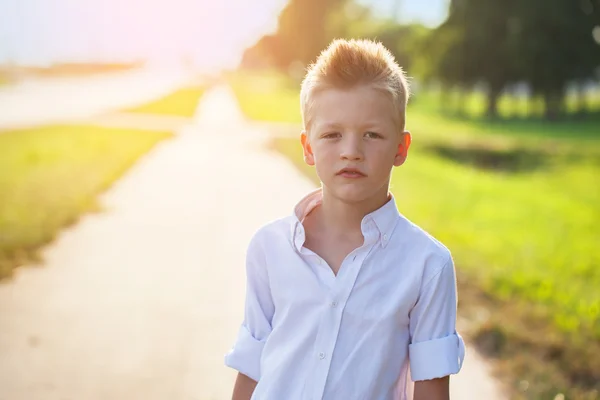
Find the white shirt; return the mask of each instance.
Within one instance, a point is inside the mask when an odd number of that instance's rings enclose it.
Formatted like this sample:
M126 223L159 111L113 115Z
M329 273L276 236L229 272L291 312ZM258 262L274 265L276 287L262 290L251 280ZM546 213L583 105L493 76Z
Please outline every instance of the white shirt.
M258 381L252 400L406 400L407 373L409 366L413 381L431 379L459 373L464 357L464 342L455 330L457 297L454 265L449 250L399 213L393 196L384 206L364 217L361 224L365 244L350 253L344 260L336 277L324 260L315 253L304 247L305 233L301 220L321 202L322 190L316 190L305 197L297 204L292 215L267 224L255 233L248 248L246 269L247 279L245 315L236 343L225 357L225 364Z

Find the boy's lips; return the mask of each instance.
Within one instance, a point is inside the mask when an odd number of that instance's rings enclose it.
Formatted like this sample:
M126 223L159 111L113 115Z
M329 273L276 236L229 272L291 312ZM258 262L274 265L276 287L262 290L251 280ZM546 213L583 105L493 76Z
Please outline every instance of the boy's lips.
M365 177L367 176L363 172L356 168L343 168L336 173L336 175L341 176L348 178L356 178Z

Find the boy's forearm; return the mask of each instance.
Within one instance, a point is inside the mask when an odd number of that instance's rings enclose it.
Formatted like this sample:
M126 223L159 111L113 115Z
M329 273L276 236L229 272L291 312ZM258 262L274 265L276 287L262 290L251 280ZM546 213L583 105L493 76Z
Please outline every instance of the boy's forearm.
M235 384L233 393L232 400L250 400L256 386L257 382L242 373L238 373Z
M449 400L449 376L445 376L447 377L423 381L419 381L415 382L413 400Z

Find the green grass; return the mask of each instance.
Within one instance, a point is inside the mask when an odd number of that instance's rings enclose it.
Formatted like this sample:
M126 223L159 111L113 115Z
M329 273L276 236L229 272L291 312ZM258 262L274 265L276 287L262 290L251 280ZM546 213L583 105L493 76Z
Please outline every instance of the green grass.
M470 117L480 117L485 115L487 108L487 99L485 93L480 91L476 92L462 93L457 91L453 91L442 98L440 89L428 90L420 93L418 91L416 97L420 103L429 103L429 105L439 105L440 101L444 103L446 109L450 108ZM538 96L533 99L529 99L523 96L518 97L505 93L499 97L498 104L498 115L505 119L542 118L544 111L544 104L542 98ZM585 94L587 111L596 112L600 111L600 91L596 90L597 91ZM565 105L567 112L573 115L577 115L579 108L579 100L575 93L568 93L565 99Z
M180 89L175 92L157 100L140 106L125 110L125 111L152 114L157 114L178 116L185 117L192 117L194 114L200 98L204 92L204 88L198 87L190 87L186 88Z
M141 66L141 64L135 63L128 64L112 63L58 63L48 66L39 67L31 66L19 66L14 68L22 73L40 76L47 76L51 77L58 76L81 76L116 72L127 71Z
M486 121L478 119L459 119L434 112L433 102L417 101L408 108L408 127L413 133L413 144L407 163L394 171L391 186L402 213L446 244L453 252L459 273L463 309L485 305L491 312L491 316L480 321L476 339L496 356L507 361L516 385L522 379L529 379L529 390L519 395L529 399L553 398L560 390L569 399L591 399L600 389L600 216L600 123L588 120L551 123L538 120ZM273 112L276 122L293 110L283 111L277 105L291 103L294 96L289 89L251 95L248 86L238 85L237 89L242 109L247 99L257 98ZM317 183L315 171L304 164L298 138L274 138L274 147L287 156ZM248 114L251 118L269 119L264 112Z
M0 87L1 85L5 85L9 83L10 83L9 75L0 70Z
M12 270L21 263L36 260L38 247L52 240L60 229L72 223L84 212L98 208L94 198L129 168L137 159L159 141L168 137L170 133L140 131L127 129L116 129L82 126L52 126L0 134L0 278L9 276Z
M424 92L415 94L409 103L407 118L407 128L417 134L422 134L428 139L434 137L443 139L448 136L448 123L452 129L452 134L462 138L472 139L473 137L482 136L487 140L492 136L496 136L504 140L510 139L517 140L538 140L556 139L565 142L590 141L600 141L600 116L598 112L600 106L594 108L590 114L586 116L572 114L556 121L546 121L538 115L512 114L503 111L502 105L508 101L506 97L500 104L500 114L505 117L495 120L491 120L481 117L484 102L480 95L470 95L474 100L467 99L463 114L456 114L454 107L441 106L447 101L436 94Z
M249 73L239 72L230 76L228 81L235 92L238 98L240 106L245 115L254 120L276 122L301 122L299 99L299 86L296 87L283 77L272 73Z

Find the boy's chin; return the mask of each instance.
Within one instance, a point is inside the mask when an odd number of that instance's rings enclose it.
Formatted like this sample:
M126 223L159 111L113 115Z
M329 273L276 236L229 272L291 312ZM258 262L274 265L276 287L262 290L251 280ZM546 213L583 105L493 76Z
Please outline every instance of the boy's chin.
M328 192L338 199L346 203L358 203L363 202L367 200L373 196L373 191L366 187L362 185L352 184L347 184L345 185L333 185L332 187L328 187Z

